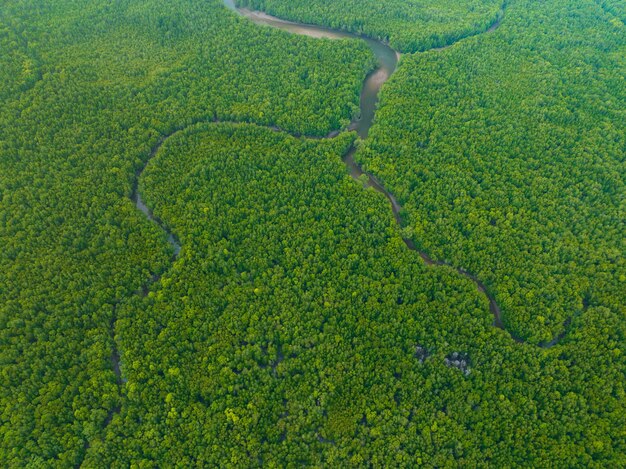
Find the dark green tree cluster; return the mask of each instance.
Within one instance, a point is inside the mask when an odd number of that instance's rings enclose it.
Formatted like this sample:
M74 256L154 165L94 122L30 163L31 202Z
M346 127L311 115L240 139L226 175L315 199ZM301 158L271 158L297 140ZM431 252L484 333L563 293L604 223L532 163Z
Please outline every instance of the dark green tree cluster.
M5 51L0 56L0 81L3 85L0 89L0 99L8 99L16 96L34 85L41 76L39 68L39 62L38 58L34 53L33 48L28 46L28 41L16 25L11 23L9 18L0 15L0 50Z
M575 2L511 3L501 27L495 32L461 42L447 50L407 56L383 94L376 124L358 157L398 197L404 207L408 232L420 247L436 259L448 261L477 275L487 286L503 310L505 325L515 334L536 344L545 344L574 327L588 305L603 306L623 319L626 305L625 217L626 91L625 85L626 29L611 24L611 18L592 1Z
M618 0L598 0L598 2L602 7L605 11L614 16L615 17L608 20L616 27L624 27L624 21L626 21L626 6L625 2Z
M365 0L350 0L338 2L330 0L235 0L238 6L264 11L281 18L307 23L324 25L336 29L345 30L384 40L400 52L415 52L448 45L460 39L486 30L498 21L503 12L500 0Z

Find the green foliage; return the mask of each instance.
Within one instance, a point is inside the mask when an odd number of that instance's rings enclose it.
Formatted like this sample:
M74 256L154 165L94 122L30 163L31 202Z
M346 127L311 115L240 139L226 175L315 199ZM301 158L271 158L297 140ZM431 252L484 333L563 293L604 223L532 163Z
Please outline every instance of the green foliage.
M604 10L615 17L609 19L610 23L616 27L624 28L624 21L626 21L626 5L623 1L617 0L597 0Z
M501 15L502 3L498 0L387 0L383 2L379 0L350 0L338 2L331 0L236 0L237 5L252 9L264 11L281 18L307 23L324 25L332 28L350 31L384 40L397 50L404 52L421 51L450 44L460 39L487 30Z
M0 50L7 51L11 51L11 53L4 53L0 55L0 81L4 84L0 90L0 99L5 99L15 96L33 86L41 76L39 68L39 60L28 46L26 39L11 25L3 23L8 20L0 15Z

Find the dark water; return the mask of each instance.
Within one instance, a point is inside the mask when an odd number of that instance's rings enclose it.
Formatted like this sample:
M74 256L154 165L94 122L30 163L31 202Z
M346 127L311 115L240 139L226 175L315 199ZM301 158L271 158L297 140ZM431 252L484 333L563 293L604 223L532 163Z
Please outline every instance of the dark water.
M177 257L181 250L181 246L179 242L173 234L169 230L165 229L163 224L159 220L155 218L151 211L145 204L140 195L136 190L132 198L135 203L136 207L149 219L161 227L165 230L168 236L168 242L172 247L174 251L174 257Z

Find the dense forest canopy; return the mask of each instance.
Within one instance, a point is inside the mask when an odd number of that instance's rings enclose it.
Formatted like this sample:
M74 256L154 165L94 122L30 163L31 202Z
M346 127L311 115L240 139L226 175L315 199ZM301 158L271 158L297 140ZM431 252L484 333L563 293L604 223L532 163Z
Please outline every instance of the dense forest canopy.
M467 1L297 2L273 0L246 4L297 20L328 25L387 39L399 50L420 51L461 40L447 50L406 54L384 90L374 126L365 142L349 131L330 139L312 139L346 127L358 110L359 90L376 61L362 41L310 39L255 25L227 10L219 0L15 1L0 3L0 370L3 379L0 460L2 467L388 466L617 467L626 465L626 266L625 262L626 44L623 0L509 1L500 29L482 35L500 15L501 4ZM508 332L493 327L486 297L454 268L425 265L417 252L407 250L401 237L408 237L433 257L476 273L501 305ZM400 230L384 197L348 175L340 158L355 144L358 158L404 205ZM156 218L181 241L182 250L174 260L164 230L137 210L130 198L136 185Z
M620 0L605 0L603 1L598 1L598 3L606 12L611 14L615 16L615 18L610 18L609 20L614 26L619 27L623 27L626 20L626 3Z
M27 461L68 466L82 459L86 443L99 436L110 409L117 407L120 399L110 361L113 338L111 327L118 304L132 296L152 275L169 268L170 253L162 232L142 216L128 199L135 176L159 136L195 121L221 119L275 124L295 133L321 135L347 124L357 108L360 85L373 60L367 48L359 42L316 41L256 27L226 11L219 2L93 2L4 2L0 11L3 33L2 61L13 68L3 73L0 113L0 232L3 248L0 252L0 317L2 324L2 446L0 466L23 466ZM32 73L16 73L30 65Z

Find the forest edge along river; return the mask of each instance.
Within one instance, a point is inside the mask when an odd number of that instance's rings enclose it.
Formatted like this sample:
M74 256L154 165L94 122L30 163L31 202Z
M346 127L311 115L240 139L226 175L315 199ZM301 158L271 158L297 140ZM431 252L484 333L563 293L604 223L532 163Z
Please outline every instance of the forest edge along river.
M379 92L382 86L394 73L401 55L382 41L341 30L283 20L261 12L236 7L233 0L223 0L224 6L258 25L273 27L295 34L304 35L315 38L364 40L376 57L379 66L368 74L363 84L360 96L360 113L345 130L355 131L362 140L366 139L370 128L373 124L378 102ZM409 249L417 252L427 265L446 266L455 270L461 275L472 281L480 292L485 295L489 302L489 307L494 319L493 326L506 331L502 318L501 310L494 298L488 291L486 287L476 276L462 268L453 266L446 262L431 259L426 253L419 251L412 239L403 237L403 241ZM353 145L343 158L349 173L354 179L365 180L365 185L374 189L382 194L389 200L396 223L402 228L403 223L400 213L402 208L393 194L389 192L377 178L363 171L354 158L357 148ZM136 206L140 210L153 222L167 233L169 242L174 249L173 262L177 258L181 248L180 243L173 233L157 218L153 214L143 201L139 192L138 182L143 171L167 139L183 130L183 128L164 136L156 143L144 165L136 174L136 178L131 197ZM494 31L499 27L504 15L506 2L488 28L472 35L488 33ZM547 348L554 346L564 337L571 322L570 318L564 323L564 331L549 342L539 344L540 347ZM143 295L147 294L148 288L151 284L159 280L160 275L154 275L142 289ZM462 38L444 47L434 48L429 51L439 51L449 48L463 39ZM325 138L336 137L344 129L338 129L328 134ZM525 341L507 331L516 342ZM270 127L275 131L283 131L279 128Z

